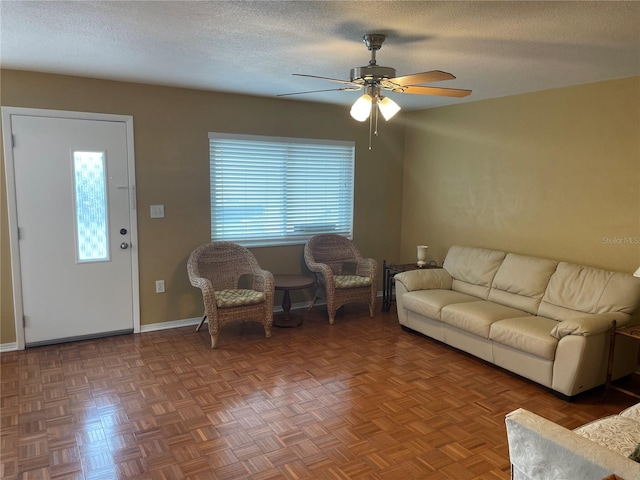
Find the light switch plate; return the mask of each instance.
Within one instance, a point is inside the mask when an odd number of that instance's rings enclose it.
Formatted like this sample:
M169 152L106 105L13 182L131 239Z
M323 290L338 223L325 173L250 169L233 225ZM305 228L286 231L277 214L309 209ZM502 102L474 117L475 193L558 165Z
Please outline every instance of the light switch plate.
M150 208L150 217L153 218L164 218L164 205L151 205Z

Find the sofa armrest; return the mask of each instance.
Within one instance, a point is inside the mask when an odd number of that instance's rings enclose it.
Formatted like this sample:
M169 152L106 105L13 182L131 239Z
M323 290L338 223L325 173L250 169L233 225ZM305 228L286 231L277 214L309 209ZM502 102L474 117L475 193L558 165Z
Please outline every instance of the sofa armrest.
M523 409L518 409L506 415L506 426L510 460L512 465L512 478L517 480L522 479L535 479L556 480L574 478L584 480L600 480L612 473L627 480L640 478L640 464L625 457L542 417Z
M407 291L435 289L443 289L450 290L452 287L452 278L446 270L438 268L432 269L420 269L399 273L394 276L395 281L401 283Z
M612 320L616 320L618 326L625 326L629 321L629 315L621 313L609 313L605 314L594 314L581 316L568 320L560 321L549 333L558 340L568 335L574 335L587 336L600 334L610 330L612 327Z

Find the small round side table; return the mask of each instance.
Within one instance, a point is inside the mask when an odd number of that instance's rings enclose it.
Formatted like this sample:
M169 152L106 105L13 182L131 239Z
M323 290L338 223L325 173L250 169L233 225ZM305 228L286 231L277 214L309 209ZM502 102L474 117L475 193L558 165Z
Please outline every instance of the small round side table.
M315 285L315 280L313 277L297 274L274 274L275 289L283 291L283 295L282 306L283 312L274 316L273 326L283 328L291 328L300 326L303 321L302 315L290 313L291 307L290 291L310 288Z

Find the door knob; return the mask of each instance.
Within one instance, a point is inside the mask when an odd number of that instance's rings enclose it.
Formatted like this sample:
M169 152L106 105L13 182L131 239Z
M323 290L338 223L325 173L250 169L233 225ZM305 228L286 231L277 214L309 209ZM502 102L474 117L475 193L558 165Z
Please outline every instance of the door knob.
M123 242L120 244L120 248L124 250L127 249L128 249L129 245L127 242Z

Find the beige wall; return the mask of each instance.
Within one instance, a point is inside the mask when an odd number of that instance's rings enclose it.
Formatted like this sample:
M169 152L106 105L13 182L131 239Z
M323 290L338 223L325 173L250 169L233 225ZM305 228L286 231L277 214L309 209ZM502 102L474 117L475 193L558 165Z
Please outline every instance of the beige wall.
M199 293L188 284L184 265L192 248L209 240L209 209L207 131L348 139L357 141L355 211L355 239L365 255L395 261L415 261L415 244L428 243L432 257L440 263L452 244L473 245L553 258L628 272L640 266L640 78L624 79L402 114L383 127L372 152L367 152L368 128L350 120L345 108L327 105L15 71L1 71L1 105L134 115L136 165L139 213L141 317L143 325L194 317L202 313ZM0 343L14 342L5 193L2 179L0 209L1 308ZM252 249L263 266L274 272L303 271L302 246ZM165 204L166 219L148 219L148 206L157 203ZM164 278L168 293L154 294L154 280Z
M407 116L403 194L401 253L403 260L413 261L417 244L429 244L432 257L440 263L452 244L471 245L563 260L630 273L640 266L640 77L631 78L482 101L412 113Z
M202 91L7 70L3 70L0 80L1 105L10 106L134 115L134 123L139 240L141 323L145 325L196 317L202 314L202 302L199 291L190 286L186 274L186 259L195 246L209 241L208 131L317 138L330 138L356 141L356 166L354 220L354 238L364 255L373 257L382 264L382 258L395 258L399 251L404 130L400 122L384 123L372 151L368 151L368 127L349 118L348 108L308 102L215 93ZM8 266L9 250L6 220L5 185L2 181L0 253L2 264L0 343L15 342L15 333L11 299L11 279ZM252 249L262 267L275 272L298 272L303 271L302 246ZM165 219L149 219L150 204L165 204ZM155 294L154 286L157 279L165 279L167 294ZM305 300L308 293L305 297L293 296L293 302Z

